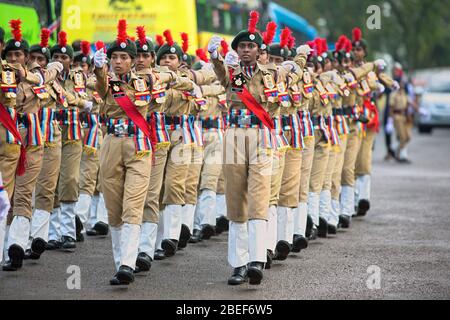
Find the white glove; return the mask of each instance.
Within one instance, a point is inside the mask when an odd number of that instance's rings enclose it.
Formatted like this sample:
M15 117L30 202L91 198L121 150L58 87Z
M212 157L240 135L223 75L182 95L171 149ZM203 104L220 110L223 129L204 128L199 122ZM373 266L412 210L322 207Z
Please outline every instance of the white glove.
M374 61L374 64L379 71L384 70L387 66L386 62L382 59L378 59Z
M347 83L352 82L355 80L352 74L348 73L345 73L343 76Z
M93 107L93 102L91 101L85 101L85 103L84 107L85 111L90 112L91 112L91 111Z
M303 45L299 46L296 50L297 55L304 54L308 56L311 53L312 49L312 48L308 46L310 45Z
M106 64L107 60L107 56L103 49L99 49L101 50L97 50L94 55L94 63L95 67L100 68L101 68Z
M194 98L201 98L203 95L201 89L198 85L194 83L193 86L194 87L192 91L191 92L192 95L196 97Z
M10 204L9 198L7 193L6 190L2 190L1 192L0 190L0 221L7 217L10 207L11 207ZM3 187L3 183L1 173L0 174L0 186Z
M210 40L208 44L208 51L212 56L212 58L217 59L217 56L213 56L217 54L217 53L218 48L221 46L222 38L218 36L213 36Z
M58 62L52 62L47 64L47 69L48 71L57 70L58 73L61 73L63 71L63 67L62 63Z
M387 120L385 128L385 132L389 134L393 133L394 129L394 121L392 117L389 117Z
M394 81L394 82L392 86L392 90L397 91L400 89L400 83L399 85L398 81Z
M226 65L233 66L237 66L239 63L239 59L238 54L234 51L229 51L226 55L224 61Z
M385 87L382 83L378 82L377 83L377 90L379 94L383 94L385 91Z
M300 69L298 65L295 62L291 61L284 61L282 64L282 66L290 72L297 73L301 70Z

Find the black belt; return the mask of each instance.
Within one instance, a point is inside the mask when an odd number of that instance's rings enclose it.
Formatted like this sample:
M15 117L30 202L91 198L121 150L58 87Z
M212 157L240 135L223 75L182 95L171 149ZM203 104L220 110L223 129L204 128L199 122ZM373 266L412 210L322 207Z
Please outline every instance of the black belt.
M24 125L22 126L28 127L29 125L28 118L23 114L17 114L17 121L19 125Z
M393 113L399 115L405 115L407 114L406 110L394 110Z
M167 116L166 114L165 119L165 124L168 125L181 125L182 122L181 117L177 116Z
M291 126L291 116L289 115L283 115L282 118L282 126L284 127Z
M107 125L107 133L111 135L120 136L132 136L136 134L136 129L134 125L128 124L119 124L115 125Z
M209 118L207 119L202 120L202 128L205 129L218 129L221 127L220 124L220 120L218 119Z
M333 109L333 116L340 116L344 115L344 110L341 108L337 109Z
M313 124L313 126L317 126L320 125L320 120L318 116L313 115L312 117L311 115L311 120Z
M342 108L343 112L344 115L349 117L353 116L353 108L349 106L344 107Z
M248 115L246 116L230 116L229 120L231 125L245 126L250 125L256 125L261 126L262 124L261 120L259 120L259 118L253 115Z

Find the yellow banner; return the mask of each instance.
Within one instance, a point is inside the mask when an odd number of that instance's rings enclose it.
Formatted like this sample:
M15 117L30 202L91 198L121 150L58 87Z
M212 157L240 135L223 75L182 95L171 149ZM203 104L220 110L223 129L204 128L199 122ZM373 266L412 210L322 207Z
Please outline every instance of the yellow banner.
M185 32L189 34L190 38L190 47L189 52L193 54L198 46L196 7L195 0L172 0L168 1L154 0L133 0L129 1L119 0L64 0L62 9L61 20L61 28L68 33L68 38L70 42L78 39L87 40L93 42L99 40L106 42L114 41L117 34L117 23L119 19L126 19L128 24L127 32L130 37L137 38L136 33L136 26L144 25L148 36L154 39L156 34L162 34L164 30L170 29L175 41L181 44L180 32Z

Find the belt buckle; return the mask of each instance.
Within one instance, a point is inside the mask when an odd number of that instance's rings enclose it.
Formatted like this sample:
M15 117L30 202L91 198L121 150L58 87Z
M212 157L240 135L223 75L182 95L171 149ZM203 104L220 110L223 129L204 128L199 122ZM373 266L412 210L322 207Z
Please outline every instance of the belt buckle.
M239 116L238 119L238 125L243 126L247 126L251 125L251 116L249 115L242 115L244 116Z
M121 123L119 124L115 124L114 127L114 132L115 136L121 137L125 136L128 132L128 125L124 124L125 123Z

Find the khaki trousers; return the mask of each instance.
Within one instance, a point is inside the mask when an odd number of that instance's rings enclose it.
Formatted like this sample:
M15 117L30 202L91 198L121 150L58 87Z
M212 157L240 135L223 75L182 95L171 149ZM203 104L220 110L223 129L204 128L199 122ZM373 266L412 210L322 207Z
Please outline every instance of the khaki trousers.
M347 146L344 157L344 162L342 172L342 177L341 186L348 186L353 187L355 183L355 170L356 162L358 154L361 144L361 139L355 124L353 120L350 123L350 132L347 137Z
M309 191L313 193L319 194L321 192L328 162L330 150L330 144L325 138L321 130L315 130L315 143L313 163L312 165L310 181L310 186Z
M311 137L305 141L305 147L302 151L302 158L300 178L299 202L303 203L307 203L308 199L309 190L309 186L313 161L314 157L315 143L315 137Z
M324 175L323 181L322 190L331 190L332 186L332 179L334 170L336 165L336 161L338 156L338 153L335 147L331 146L330 145L330 149L328 161Z
M170 130L169 133L171 143L165 170L163 204L166 205L185 205L185 196L186 180L190 162L192 145L187 145L182 143L182 135L180 130Z
M137 156L133 138L129 137L116 137L109 134L104 140L100 157L100 176L103 193L108 214L109 224L113 227L118 227L125 223L140 225L142 222L144 206L150 179L152 157L150 153L143 156Z
M282 180L285 164L286 150L273 150L272 170L270 190L270 195L269 206L278 205L279 198Z
M86 152L86 150L83 150L81 160L80 170L79 187L79 192L88 195L93 196L96 190L97 183L98 179L99 163L99 155L101 146L103 139L102 131L100 129L98 132L99 144L98 149L94 152ZM84 131L86 135L90 129L86 129Z
M402 115L394 115L394 125L396 133L399 143L399 149L402 149L406 147L406 146L409 142L411 138L411 134L408 125L406 116Z
M341 185L342 173L344 162L344 158L347 147L347 137L343 137L342 139L341 137L341 143L339 152L337 152L335 162L335 164L332 176L332 182L331 191L332 199L339 200L339 197L341 189Z
M194 205L197 203L198 191L199 186L203 160L203 153L204 151L202 147L198 147L196 144L191 147L191 159L189 165L188 172L186 178L185 193L184 204L190 204Z
M80 167L83 148L81 140L67 140L68 130L68 126L64 125L62 128L62 151L60 175L58 185L58 194L59 202L74 202L78 201L79 193L79 187Z
M203 166L201 170L200 186L199 189L203 190L207 189L212 191L217 192L218 183L221 175L222 169L222 155L223 141L221 141L220 137L218 132L206 131L208 132L204 132L205 145L204 150L204 155Z
M6 129L0 123L0 171L2 175L3 184L10 200L12 199L13 194L15 186L15 179L18 162L20 154L20 145L10 144L6 143Z
M225 179L223 171L223 165L222 165L220 174L217 185L217 189L216 193L219 194L225 194Z
M377 134L376 132L371 130L367 130L365 136L362 140L356 163L356 167L355 172L357 176L370 175L372 171L372 158L374 142Z
M58 124L53 124L54 134L54 141L51 145L47 144L44 148L43 163L37 180L35 192L35 209L43 210L51 213L54 206L55 197L60 171L62 151L61 132Z
M298 207L299 199L299 192L301 176L302 158L302 150L296 149L288 149L285 156L285 160L280 192L279 197L278 205L283 207L294 208ZM291 139L291 130L284 133L289 142Z
M143 219L143 222L148 222L157 224L159 222L160 202L160 197L162 189L164 178L164 169L166 164L169 148L168 146L163 146L155 150L154 157L152 164L151 173L145 203Z

